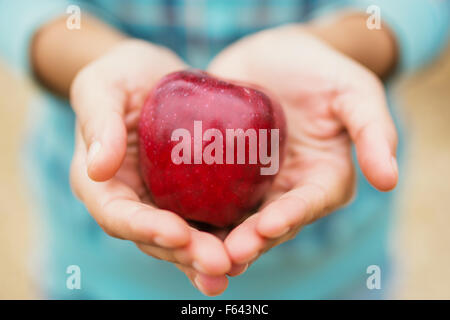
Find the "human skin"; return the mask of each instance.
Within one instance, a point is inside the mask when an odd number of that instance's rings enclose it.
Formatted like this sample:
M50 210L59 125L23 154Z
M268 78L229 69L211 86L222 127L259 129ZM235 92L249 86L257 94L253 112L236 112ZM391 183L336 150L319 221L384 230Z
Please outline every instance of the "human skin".
M292 25L264 31L241 40L219 54L210 65L209 72L227 79L254 83L260 86L270 88L276 95L284 109L289 128L285 161L259 212L251 216L229 233L224 242L234 268L246 268L262 254L275 246L295 237L303 227L330 213L349 202L355 194L355 172L351 154L352 142L356 147L358 163L369 182L380 191L389 191L395 187L398 177L396 158L397 134L387 107L383 85L377 76L361 65L316 38L304 26Z
M55 20L37 32L31 47L33 69L44 85L62 95L69 96L77 118L76 147L71 170L71 182L73 190L102 228L111 236L132 241L147 255L172 262L183 271L198 289L206 295L218 295L226 289L229 275L234 276L242 273L258 256L272 247L295 236L301 227L329 213L348 202L354 191L354 166L351 161L350 148L352 142L356 144L359 165L370 182L383 192L394 188L398 176L395 158L396 133L387 109L383 88L377 76L386 75L395 63L395 43L388 29L369 31L365 25L365 15L351 15L324 26L288 26L265 31L245 38L228 48L213 60L208 71L221 77L253 83L269 88L281 100L290 121L287 158L262 209L233 230L221 232L220 238L193 228L175 214L152 206L138 173L136 128L139 111L150 88L164 75L187 67L178 57L167 49L142 41L130 39L92 18L84 20L80 33L66 31L64 19ZM86 53L85 46L92 46Z

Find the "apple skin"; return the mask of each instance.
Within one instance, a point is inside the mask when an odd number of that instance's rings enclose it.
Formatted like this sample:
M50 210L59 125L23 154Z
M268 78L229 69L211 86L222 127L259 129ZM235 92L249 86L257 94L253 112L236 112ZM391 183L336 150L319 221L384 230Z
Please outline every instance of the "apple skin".
M255 86L230 83L198 70L187 70L172 73L164 77L151 91L142 109L139 124L139 153L141 174L154 203L159 207L176 213L185 219L206 223L218 227L225 227L238 222L258 206L271 185L276 175L261 175L260 168L269 166L263 165L259 161L255 164L248 164L249 141L246 140L246 160L244 164L227 164L225 160L223 164L194 164L194 152L191 153L191 164L175 164L171 157L172 148L179 142L171 140L173 131L180 128L185 128L194 136L194 121L202 120L203 134L209 127L221 130L225 143L226 129L267 129L270 150L271 129L279 129L279 165L281 166L286 138L286 121L281 106ZM203 150L211 141L202 141ZM226 156L226 148L224 144L223 154L224 160Z

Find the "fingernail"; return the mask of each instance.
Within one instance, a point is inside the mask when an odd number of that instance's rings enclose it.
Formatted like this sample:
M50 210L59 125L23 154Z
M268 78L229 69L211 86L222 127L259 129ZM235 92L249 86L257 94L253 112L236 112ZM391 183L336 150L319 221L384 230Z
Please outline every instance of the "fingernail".
M248 259L246 259L250 262L254 260L258 257L259 253L260 252L257 252L253 255Z
M247 270L249 266L249 264L246 264L242 271L238 274L236 275L240 275L247 271Z
M195 260L192 264L193 268L198 271L202 273L206 273L203 267L196 261Z
M199 290L202 292L204 292L204 289L199 279L199 277L197 274L194 278L194 286Z
M90 146L88 151L87 160L87 165L90 166L93 162L95 158L99 152L101 148L101 143L98 141L94 141Z
M240 272L232 275L234 277L238 276L246 272L249 266L249 264L247 263Z
M398 164L396 158L393 156L391 159L392 166L393 170L395 173L396 174L398 174Z
M191 279L190 281L192 284L194 288L198 289L197 284L195 282L195 277L192 281Z

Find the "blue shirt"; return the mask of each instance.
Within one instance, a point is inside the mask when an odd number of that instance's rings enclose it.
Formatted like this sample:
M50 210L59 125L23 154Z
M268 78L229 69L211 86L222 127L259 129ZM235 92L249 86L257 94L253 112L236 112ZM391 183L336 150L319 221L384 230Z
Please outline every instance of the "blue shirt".
M139 251L132 243L112 238L104 234L80 202L72 195L69 184L69 168L73 150L74 115L68 103L43 91L32 102L30 109L30 128L24 150L23 162L40 223L37 227L40 234L33 266L34 276L43 294L51 298L146 298L151 299L204 298L172 264L150 258ZM365 10L369 5L376 4L381 8L381 18L388 23L396 35L400 50L400 71L411 71L420 66L437 54L447 38L450 16L450 2L445 0L348 1L296 0L189 0L118 1L106 0L69 2L80 5L83 12L88 11L130 35L164 45L175 51L194 67L204 68L212 57L225 47L241 37L264 28L292 22L300 22L342 9ZM384 291L386 277L382 276L382 291L370 292L366 287L368 265L380 265L384 276L388 271L388 236L391 214L392 194L381 193L372 188L358 171L358 192L356 200L350 205L303 229L295 239L271 250L260 258L244 275L231 279L229 289L219 298L282 299L357 297L361 293L367 298L380 296ZM14 66L21 70L27 70L27 55L30 36L43 22L65 13L69 3L63 0L11 1L0 0L0 30L15 30L8 33L2 31L0 38L0 53ZM78 265L81 270L81 290L70 290L66 288L67 268L71 265Z

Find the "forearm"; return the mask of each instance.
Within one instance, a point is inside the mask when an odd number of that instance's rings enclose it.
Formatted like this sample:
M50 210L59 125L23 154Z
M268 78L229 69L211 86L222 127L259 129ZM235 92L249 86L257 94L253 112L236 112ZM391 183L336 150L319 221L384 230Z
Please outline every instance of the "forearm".
M396 64L397 60L397 47L394 35L391 32L385 25L381 25L381 29L375 29L371 30L366 26L367 15L355 13L341 17L332 23L324 24L312 24L307 28L315 35L328 43L336 49L349 56L362 64L382 78L388 75L392 71Z
M30 49L31 65L36 78L45 86L51 90L59 94L67 97L69 93L71 83L77 73L81 68L107 51L116 44L126 37L111 27L91 17L83 17L81 29L69 30L66 26L66 17L61 17L41 27L34 35Z

